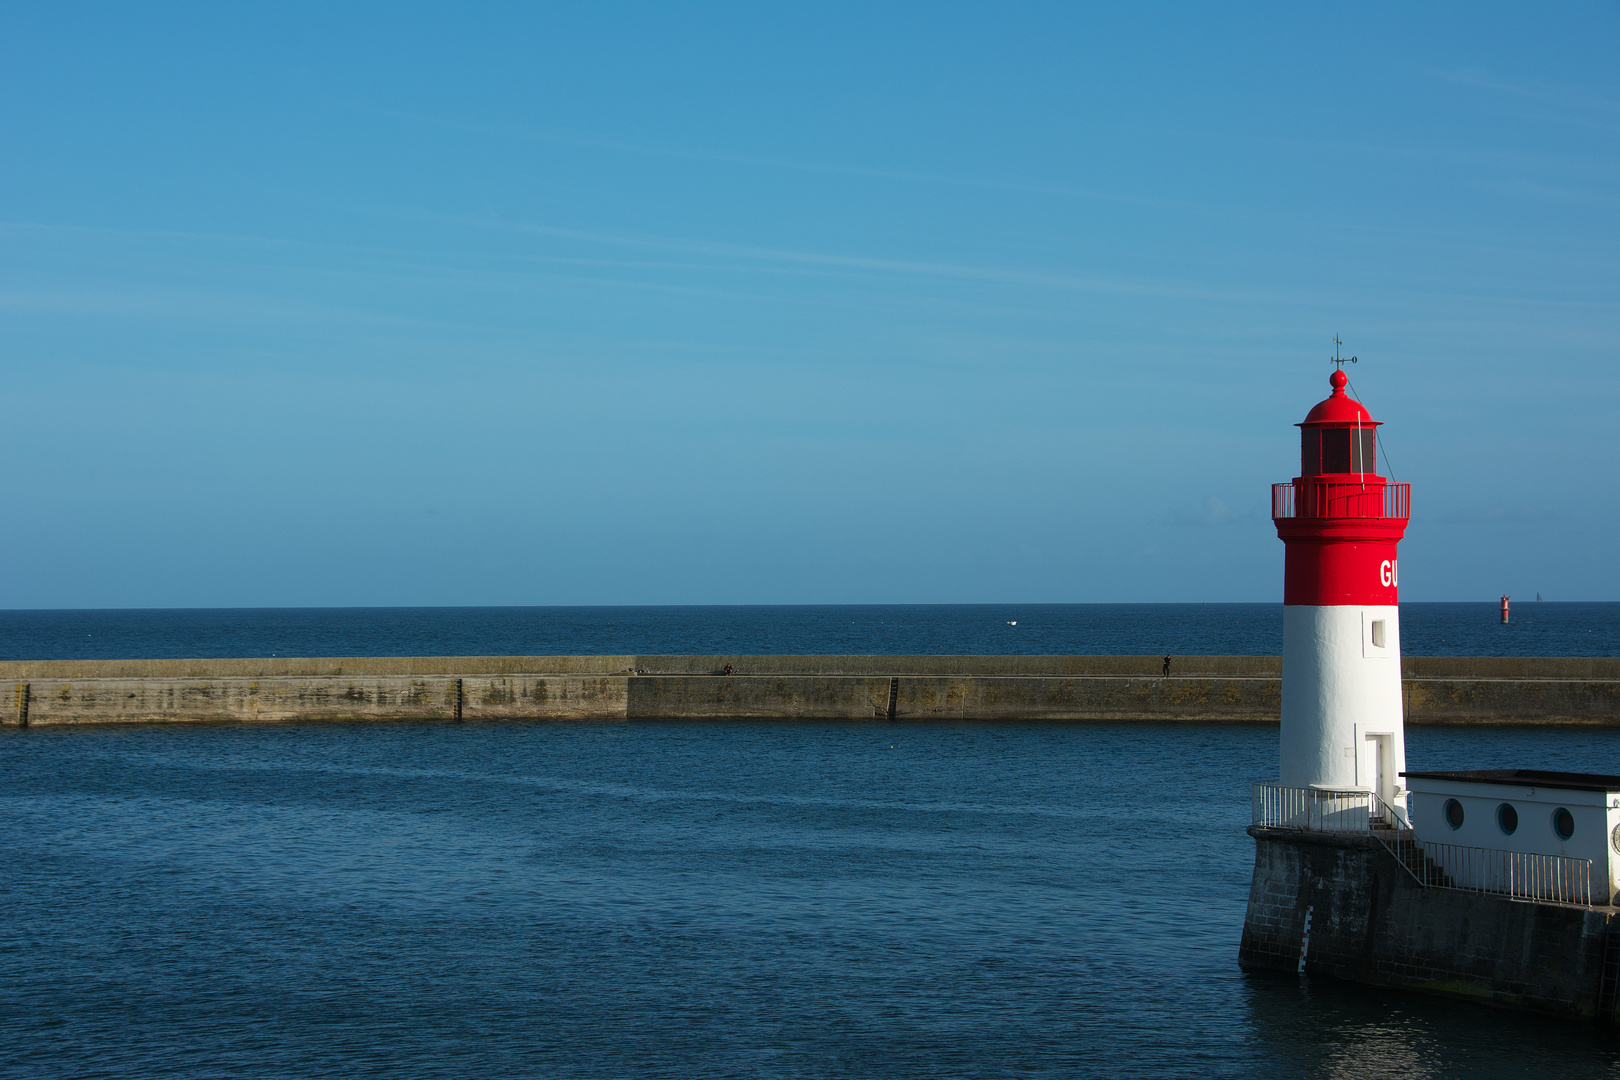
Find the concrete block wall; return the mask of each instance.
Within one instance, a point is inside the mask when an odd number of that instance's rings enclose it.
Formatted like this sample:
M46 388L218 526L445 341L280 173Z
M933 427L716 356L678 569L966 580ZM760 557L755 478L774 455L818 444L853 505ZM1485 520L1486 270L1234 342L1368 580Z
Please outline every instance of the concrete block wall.
M628 678L627 719L741 719L748 718L803 719L886 720L891 683L890 677L775 675L736 676L732 677L664 675Z
M622 676L566 676L382 676L148 679L48 679L0 686L0 699L17 704L9 722L36 725L110 722L452 719L462 718L567 719L624 719L627 680Z
M1356 982L1485 1001L1497 1006L1559 1015L1593 1017L1596 1011L1605 933L1617 909L1548 904L1419 885L1387 850L1370 837L1341 837L1300 831L1250 828L1256 839L1256 859L1238 961L1245 970L1297 971L1308 910L1312 918L1305 973Z
M1277 720L1280 710L1280 680L1275 678L1220 678L1189 676L1170 678L1140 677L1085 677L899 678L896 719L1007 719L1128 720L1135 719L1221 721Z
M372 657L301 658L297 657L245 658L74 660L25 660L0 662L0 681L33 680L109 679L114 678L151 680L241 678L263 679L292 677L431 676L628 674L637 666L638 656L596 655L590 656Z
M1402 658L1403 677L1409 679L1451 679L1468 681L1489 680L1620 680L1620 657L1411 657Z
M186 720L393 719L453 717L458 684L463 717L614 719L765 717L817 719L887 719L890 688L895 690L894 719L1166 720L1276 722L1280 711L1280 657L1174 657L1170 678L1161 677L1162 656L610 656L277 658L162 660L25 661L0 662L0 724ZM1407 661L1406 700L1409 723L1620 724L1620 661L1596 659L1419 658Z
M1407 723L1424 724L1556 723L1562 725L1612 725L1620 722L1620 679L1520 678L1513 679L1452 677L1446 678L1411 678L1403 681Z

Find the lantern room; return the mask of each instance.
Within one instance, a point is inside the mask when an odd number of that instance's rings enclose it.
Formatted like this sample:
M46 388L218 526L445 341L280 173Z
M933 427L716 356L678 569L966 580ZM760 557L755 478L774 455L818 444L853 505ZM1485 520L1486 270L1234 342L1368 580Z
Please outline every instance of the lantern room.
M1273 518L1280 521L1299 519L1383 519L1400 524L1395 539L1404 529L1409 485L1389 483L1377 472L1377 429L1382 423L1373 419L1362 404L1345 394L1348 378L1341 369L1330 375L1331 396L1312 407L1304 421L1296 425L1301 431L1301 473L1290 484L1273 486Z
M1330 378L1331 396L1314 407L1301 425L1301 478L1328 474L1377 474L1376 457L1376 428L1380 423L1372 419L1363 406L1344 392L1348 380L1342 371L1335 371Z

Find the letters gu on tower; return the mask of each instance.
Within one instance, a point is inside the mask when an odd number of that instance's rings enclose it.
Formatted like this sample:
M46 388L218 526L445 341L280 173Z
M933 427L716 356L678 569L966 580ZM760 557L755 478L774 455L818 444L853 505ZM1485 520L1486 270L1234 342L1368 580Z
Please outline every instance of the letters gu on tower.
M1290 483L1273 485L1273 520L1285 545L1283 677L1280 734L1280 783L1286 786L1370 790L1391 807L1400 807L1405 766L1398 602L1398 544L1404 534L1410 513L1410 484L1394 484L1377 473L1377 421L1344 391L1348 378L1338 369L1330 376L1331 395L1312 408L1301 425L1301 474Z

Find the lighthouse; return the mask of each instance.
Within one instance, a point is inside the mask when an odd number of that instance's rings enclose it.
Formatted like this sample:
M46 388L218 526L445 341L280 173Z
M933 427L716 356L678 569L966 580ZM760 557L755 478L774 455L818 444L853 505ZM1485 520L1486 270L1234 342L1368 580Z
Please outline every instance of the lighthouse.
M1238 957L1244 970L1285 971L1409 989L1566 1016L1592 1016L1620 1028L1620 919L1611 905L1620 899L1620 775L1526 769L1406 771L1398 598L1398 548L1409 518L1409 487L1377 475L1377 422L1346 392L1348 381L1337 357L1329 395L1301 421L1301 468L1292 482L1273 485L1273 518L1286 553L1279 781L1251 787L1255 865Z
M1402 774L1405 769L1398 593L1398 546L1409 520L1409 484L1392 482L1379 475L1376 462L1378 421L1345 392L1348 379L1340 366L1330 376L1331 395L1313 407L1301 424L1301 474L1288 483L1273 485L1272 517L1286 550L1285 569L1279 783L1288 787L1371 791L1404 820Z

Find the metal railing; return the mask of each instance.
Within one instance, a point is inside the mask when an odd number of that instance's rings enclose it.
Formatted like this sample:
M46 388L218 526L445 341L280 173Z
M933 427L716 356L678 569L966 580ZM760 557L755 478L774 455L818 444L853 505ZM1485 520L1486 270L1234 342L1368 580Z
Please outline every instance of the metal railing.
M1325 833L1370 835L1386 848L1421 886L1506 895L1513 898L1592 906L1592 863L1590 859L1438 843L1419 843L1406 821L1405 812L1384 802L1372 792L1254 784L1251 793L1253 822L1256 827L1306 830Z
M1426 873L1418 873L1421 884L1499 894L1520 898L1590 906L1592 902L1592 860L1555 855L1482 848L1431 842L1420 845Z
M1394 483L1375 477L1367 482L1328 482L1304 480L1272 485L1272 518L1277 519L1302 518L1379 518L1408 519L1410 515L1410 483Z
M1371 830L1373 794L1359 790L1333 790L1256 783L1251 791L1253 822L1257 827L1300 829L1317 832L1366 834Z

